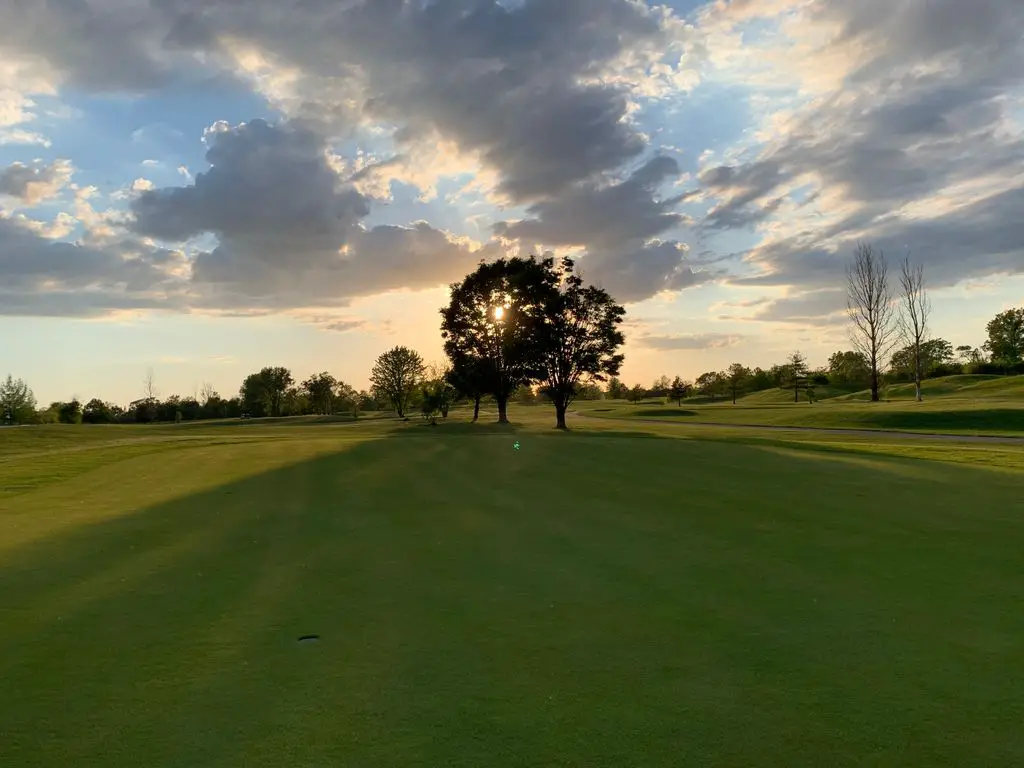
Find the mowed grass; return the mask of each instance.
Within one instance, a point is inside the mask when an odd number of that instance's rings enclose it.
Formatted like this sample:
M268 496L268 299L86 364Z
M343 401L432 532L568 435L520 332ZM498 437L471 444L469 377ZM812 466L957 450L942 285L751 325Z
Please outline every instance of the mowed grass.
M753 393L733 403L727 400L712 404L683 401L680 408L675 402L653 401L631 404L620 401L579 401L574 406L580 413L589 416L620 419L652 419L679 422L766 426L855 429L972 435L1024 436L1024 377L955 376L925 382L923 403L913 400L913 387L894 386L882 402L872 403L862 393L833 397L810 404L802 396L799 403L792 403L793 393L781 390Z
M1023 760L1024 582L1019 577L1024 531L1024 451L1009 447L773 439L752 434L709 440L699 429L586 422L569 434L552 434L549 410L514 409L519 426L395 424L115 430L103 436L80 427L31 438L0 433L0 598L0 764L23 766L351 766L1010 765ZM972 450L999 460L959 463ZM319 644L295 642L309 632L321 635Z

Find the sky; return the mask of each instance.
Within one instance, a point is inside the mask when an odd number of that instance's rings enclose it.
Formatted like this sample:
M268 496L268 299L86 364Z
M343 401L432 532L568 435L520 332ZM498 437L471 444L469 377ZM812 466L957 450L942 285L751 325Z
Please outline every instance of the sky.
M192 395L206 381L233 395L245 375L266 365L287 365L299 380L323 369L362 389L376 355L398 344L413 347L428 361L442 360L439 320L449 286L484 261L507 255L573 254L586 280L606 289L627 308L624 381L647 384L662 374L690 377L737 362L768 367L798 349L816 366L848 345L843 274L857 241L871 241L895 264L907 256L923 265L933 304L932 332L956 344L982 345L989 318L1024 301L1024 8L1019 0L751 0L657 3L631 0L16 0L6 3L0 34L0 372L26 379L40 401L98 397L123 404L140 396L148 368L160 395Z

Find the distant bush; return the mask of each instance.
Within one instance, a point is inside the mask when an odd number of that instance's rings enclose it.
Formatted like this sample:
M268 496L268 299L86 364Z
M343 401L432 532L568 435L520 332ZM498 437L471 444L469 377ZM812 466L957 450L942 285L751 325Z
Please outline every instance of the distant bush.
M959 364L951 363L944 363L937 365L928 371L925 378L937 378L964 374L964 366Z

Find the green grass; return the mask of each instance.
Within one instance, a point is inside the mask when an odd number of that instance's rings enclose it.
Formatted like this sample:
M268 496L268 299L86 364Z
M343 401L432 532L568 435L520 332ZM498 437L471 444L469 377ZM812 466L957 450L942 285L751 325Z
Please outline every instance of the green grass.
M1024 376L962 375L923 380L922 385L922 394L926 399L971 400L981 399L996 400L1007 399L1024 401ZM889 385L882 388L883 397L893 400L912 400L916 397L913 383ZM870 400L870 391L864 391L840 395L838 399L845 400Z
M925 389L925 400L919 403L911 399L892 398L874 404L858 397L837 397L810 404L805 401L795 404L791 402L792 394L777 390L749 395L734 404L728 401L708 405L684 400L681 408L674 403L651 401L633 405L619 401L579 401L574 406L581 414L614 419L656 419L670 422L853 429L973 435L1024 436L1024 398L1010 398L1018 379L1024 383L1024 377L1005 379L971 376L936 380L931 387ZM790 398L790 402L776 403L780 394Z
M572 434L553 434L551 409L513 409L516 428L452 423L433 428L414 423L84 428L0 431L0 505L0 764L22 766L352 766L1009 765L1023 761L1024 585L1018 572L1024 536L1024 448L834 439L578 420ZM318 644L296 644L308 632L322 636Z

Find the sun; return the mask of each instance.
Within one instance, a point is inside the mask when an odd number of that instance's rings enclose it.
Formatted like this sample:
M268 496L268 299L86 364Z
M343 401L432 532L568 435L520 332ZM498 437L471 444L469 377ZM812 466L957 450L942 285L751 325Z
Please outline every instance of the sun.
M502 306L497 306L494 310L494 315L496 319L500 320L503 318L505 310Z

